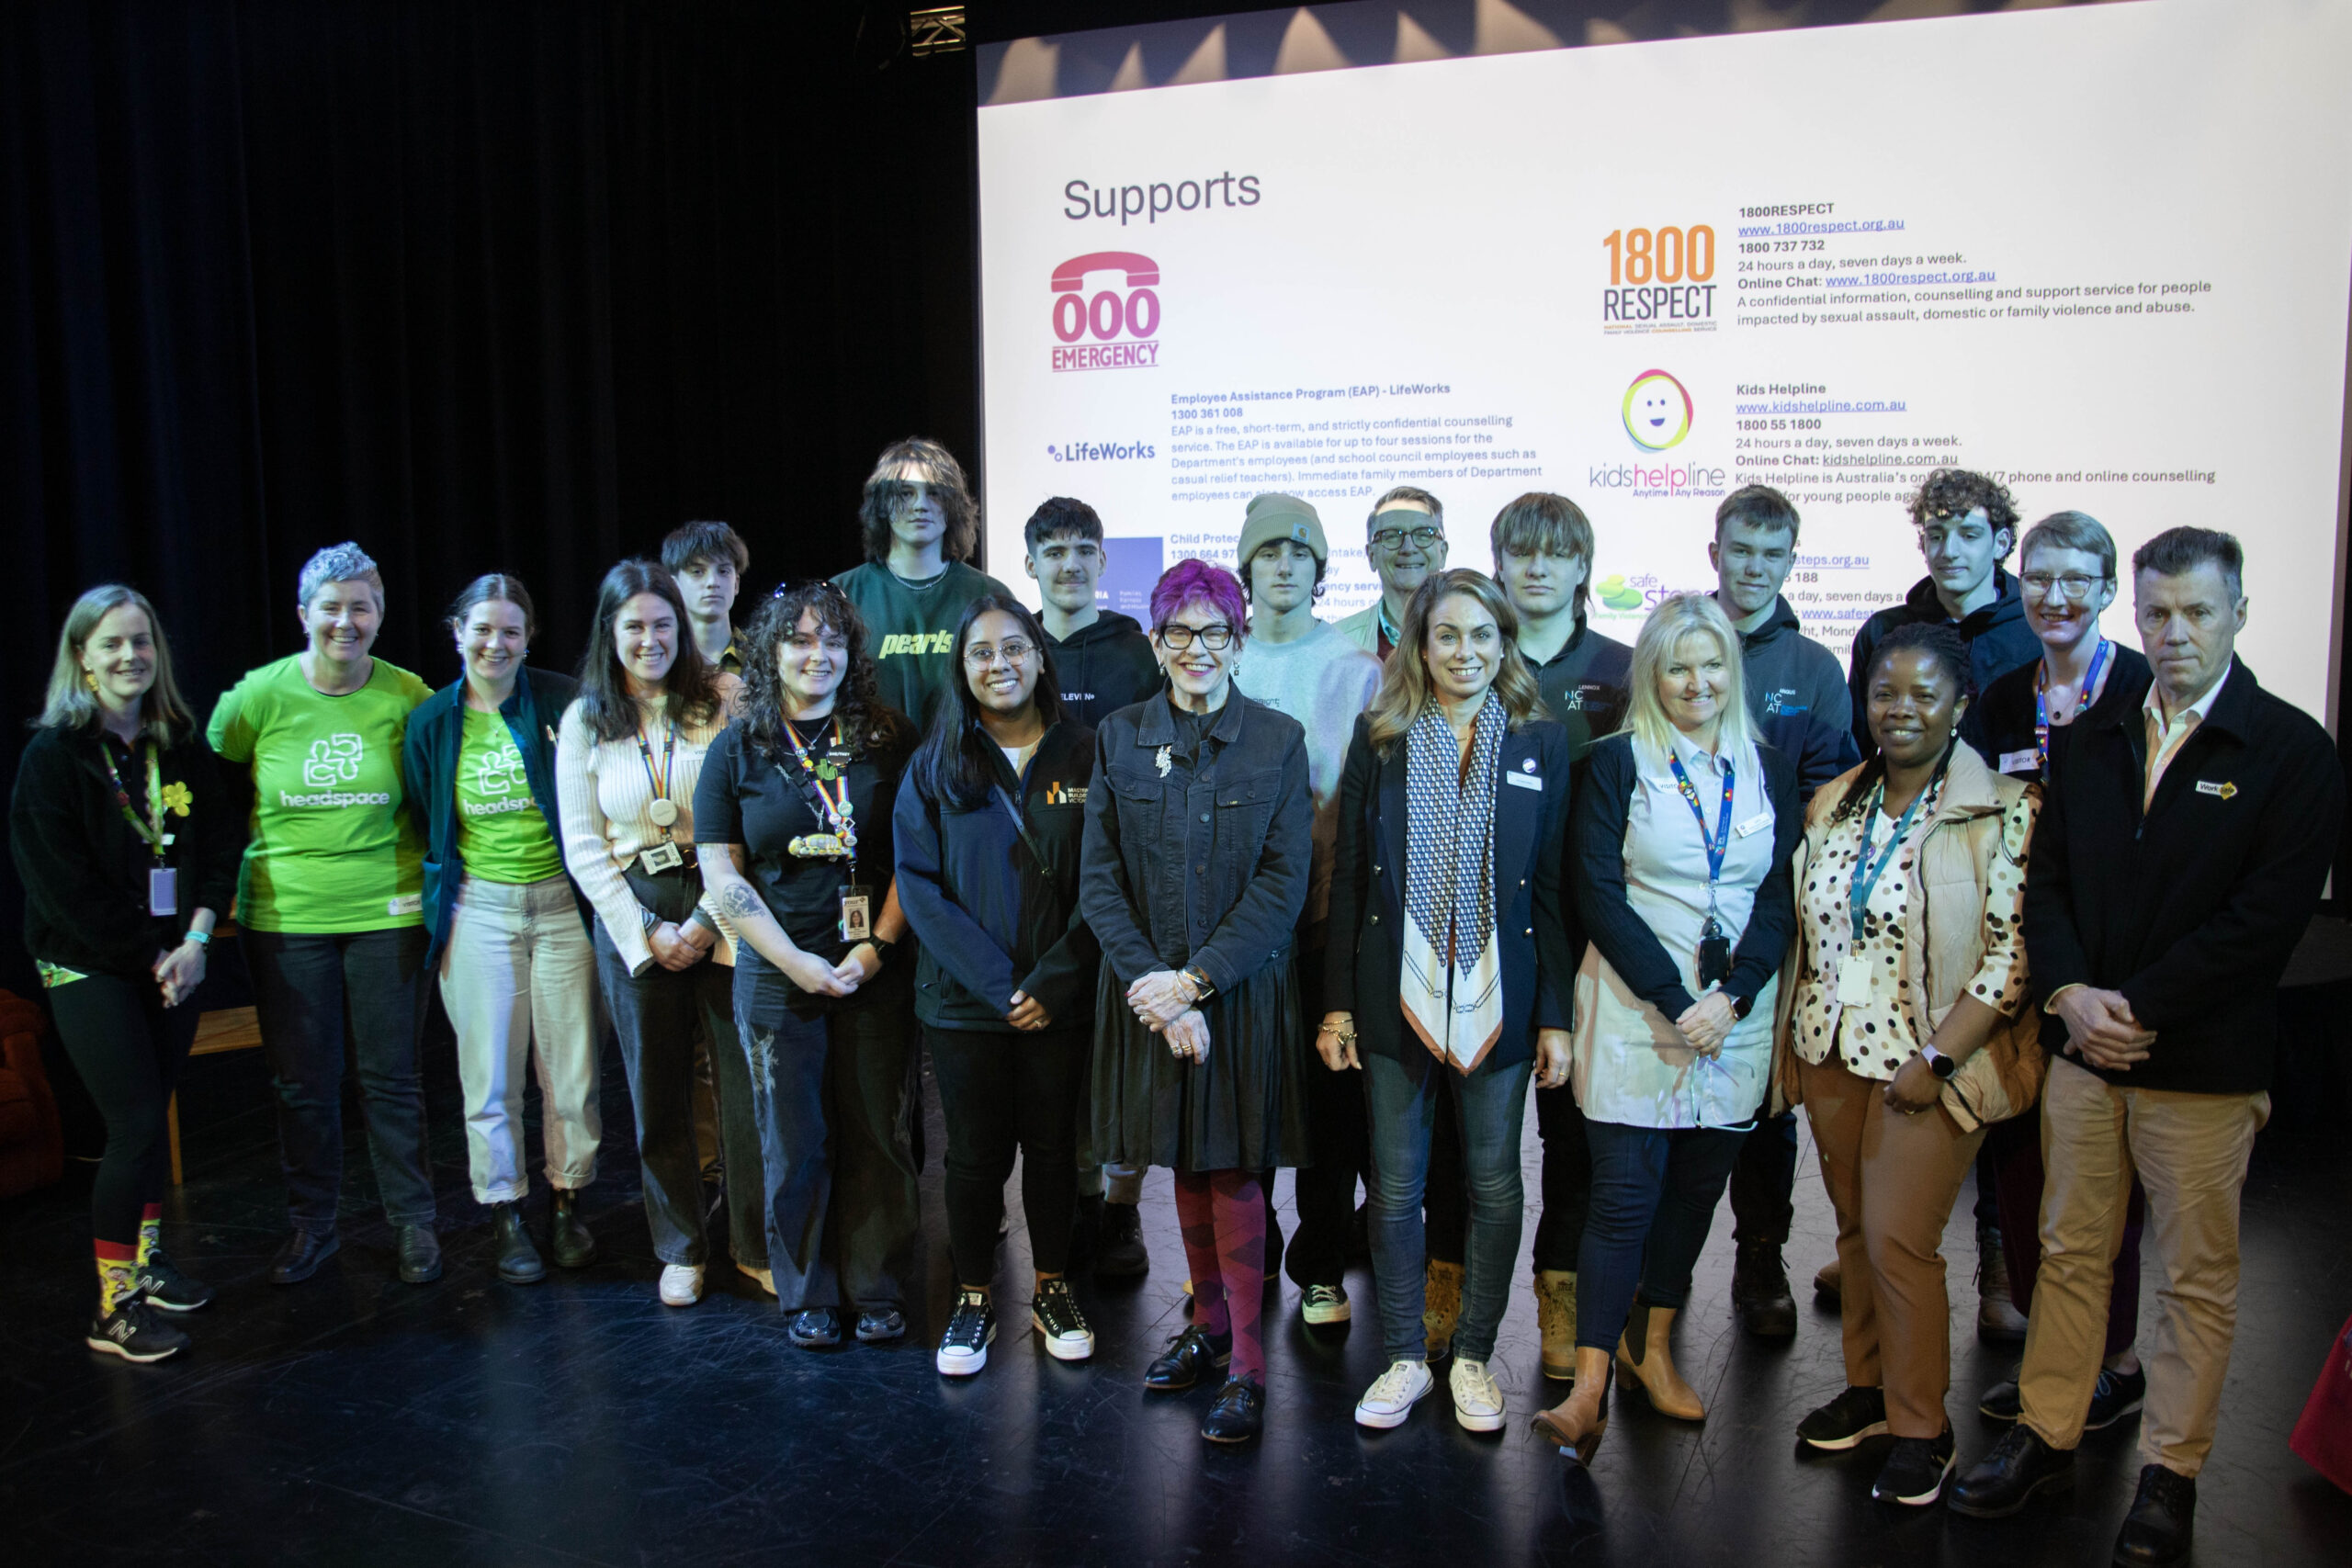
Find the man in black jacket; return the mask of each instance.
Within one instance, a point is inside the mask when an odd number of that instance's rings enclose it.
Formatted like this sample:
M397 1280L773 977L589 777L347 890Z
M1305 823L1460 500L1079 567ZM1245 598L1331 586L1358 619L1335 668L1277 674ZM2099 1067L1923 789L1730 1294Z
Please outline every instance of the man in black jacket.
M2052 1059L2041 1108L2047 1180L2041 1221L2043 1257L2020 1378L2022 1419L1952 1491L1954 1509L1981 1517L2014 1513L2037 1491L2067 1485L2100 1358L2110 1273L2135 1169L2148 1192L2148 1236L2163 1266L2162 1310L2150 1355L2139 1489L2114 1552L2118 1563L2177 1563L2190 1551L2196 1478L2211 1450L2236 1317L2239 1197L2254 1137L2267 1117L2276 1042L2274 989L2323 890L2346 805L2335 743L2313 719L2263 690L2233 651L2246 615L2238 541L2209 529L2174 528L2134 554L2136 620L2154 681L2141 705L2084 716L2041 816L2028 873L2024 934Z

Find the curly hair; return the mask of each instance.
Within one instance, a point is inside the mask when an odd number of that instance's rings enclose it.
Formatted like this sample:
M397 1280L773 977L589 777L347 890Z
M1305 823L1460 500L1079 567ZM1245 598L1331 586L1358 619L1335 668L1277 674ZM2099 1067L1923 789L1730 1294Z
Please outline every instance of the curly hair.
M1910 622L1894 628L1873 648L1863 671L1863 690L1897 654L1907 651L1933 656L1953 680L1959 699L1973 698L1967 642L1956 627L1945 622ZM1832 815L1832 821L1849 818L1863 808L1874 786L1885 778L1883 755L1874 749L1846 791ZM1939 777L1960 739L1956 722L1937 771Z
M1916 526L1924 528L1929 521L1964 517L1980 507L1985 512L1990 527L1996 533L2007 530L2013 547L2017 539L2020 515L2007 488L1998 482L1971 470L1945 468L1931 471L1909 503L1909 514Z
M908 437L884 449L865 484L858 514L864 552L868 563L886 563L892 544L892 523L899 509L912 499L911 481L899 477L901 468L919 468L929 472L927 482L941 501L944 523L942 554L949 562L968 559L976 546L978 529L978 509L960 464L944 445L923 437Z
M897 760L910 751L919 738L910 721L881 700L876 666L867 652L868 632L861 615L842 590L830 581L822 580L780 587L753 617L741 649L745 690L737 718L753 750L780 767L793 750L784 731L785 707L777 650L806 615L813 615L820 626L838 632L847 644L847 667L835 695L833 709L854 752L866 757Z

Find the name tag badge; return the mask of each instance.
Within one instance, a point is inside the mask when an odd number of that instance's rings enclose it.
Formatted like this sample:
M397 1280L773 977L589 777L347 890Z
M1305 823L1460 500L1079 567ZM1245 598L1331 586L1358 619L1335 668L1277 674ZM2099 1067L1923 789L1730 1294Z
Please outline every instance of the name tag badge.
M1835 999L1841 1006L1856 1006L1870 1002L1874 989L1874 968L1867 957L1849 955L1840 959L1838 969Z
M153 867L150 871L150 914L161 918L177 914L176 891L176 867Z
M1767 809L1735 826L1735 836L1744 838L1772 826L1774 820L1772 813Z
M1541 792L1544 786L1544 781L1540 775L1519 773L1504 774L1506 782L1511 785Z
M396 897L389 901L389 913L395 917L420 913L422 909L422 895L420 893Z
M2239 790L2233 782L2199 780L2195 783L2195 790L2197 794L2213 796L2224 800L2232 799Z
M845 885L840 890L841 911L839 928L843 941L854 943L870 939L870 889L862 886Z
M683 863L683 852L676 843L665 840L640 852L638 858L639 870L650 874L681 867Z
M2029 748L2001 754L1997 770L2002 774L2039 774L2041 768L2041 758L2037 749Z

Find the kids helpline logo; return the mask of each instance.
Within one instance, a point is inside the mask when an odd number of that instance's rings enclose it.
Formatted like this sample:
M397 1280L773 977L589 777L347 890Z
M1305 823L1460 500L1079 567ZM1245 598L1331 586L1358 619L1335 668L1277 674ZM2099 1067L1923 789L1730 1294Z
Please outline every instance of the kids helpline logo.
M1638 374L1629 386L1621 405L1621 417L1629 438L1645 453L1661 453L1679 445L1689 436L1694 421L1694 405L1685 387L1668 371L1653 368ZM1719 496L1724 493L1725 470L1687 458L1678 462L1594 464L1588 470L1588 486L1593 489L1625 491L1637 498Z
M1156 335L1161 321L1159 265L1152 258L1135 253L1112 251L1087 254L1062 263L1052 274L1052 325L1057 343L1052 351L1052 367L1055 372L1155 367L1160 344ZM1100 286L1089 295L1088 278L1096 277Z

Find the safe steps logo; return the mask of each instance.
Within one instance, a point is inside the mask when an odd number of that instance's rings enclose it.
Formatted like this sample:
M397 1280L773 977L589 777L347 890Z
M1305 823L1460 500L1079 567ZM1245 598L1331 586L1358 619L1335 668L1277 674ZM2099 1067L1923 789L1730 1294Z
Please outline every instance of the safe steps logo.
M1160 344L1157 336L1162 311L1157 289L1161 281L1159 265L1150 257L1128 251L1090 253L1062 263L1051 275L1052 326L1057 344L1051 351L1054 372L1156 367ZM1086 292L1089 276L1111 274L1092 294Z

